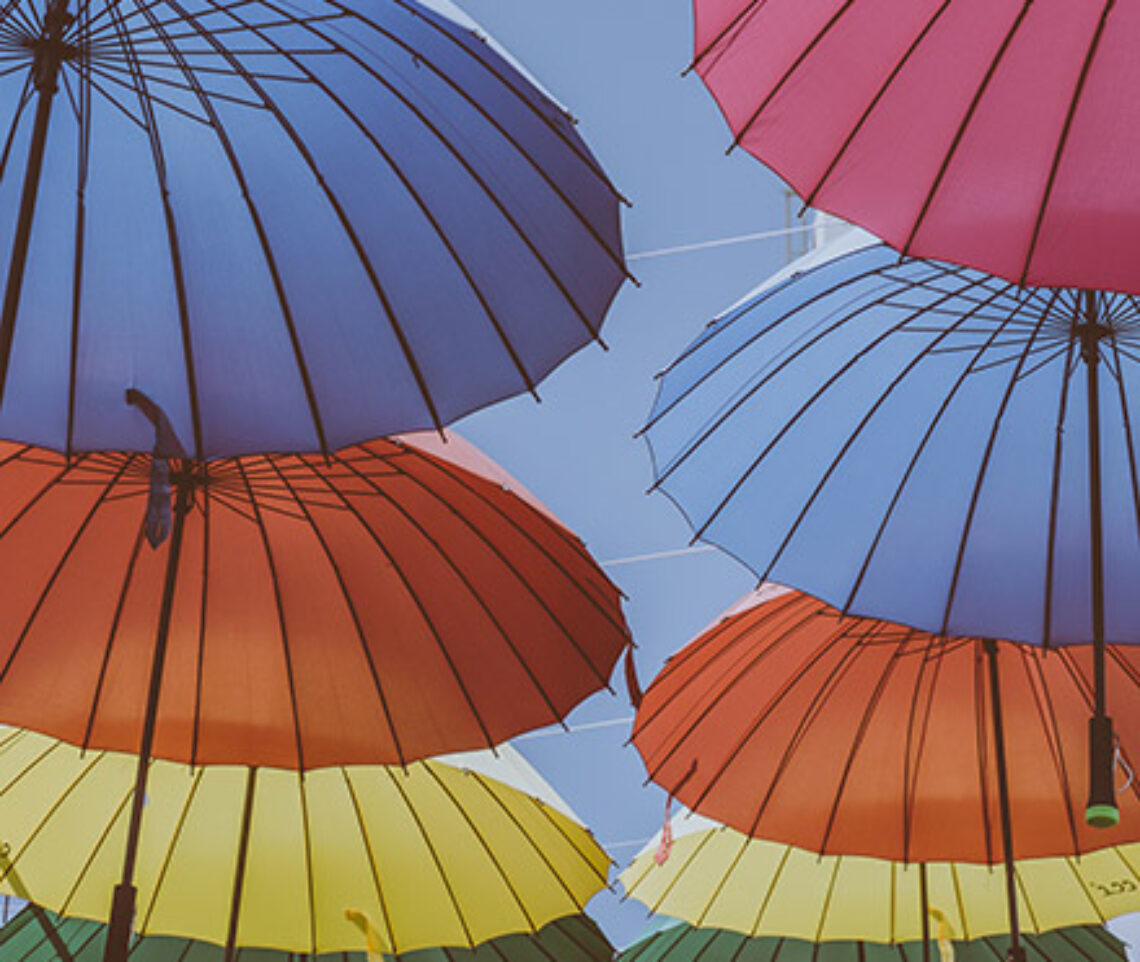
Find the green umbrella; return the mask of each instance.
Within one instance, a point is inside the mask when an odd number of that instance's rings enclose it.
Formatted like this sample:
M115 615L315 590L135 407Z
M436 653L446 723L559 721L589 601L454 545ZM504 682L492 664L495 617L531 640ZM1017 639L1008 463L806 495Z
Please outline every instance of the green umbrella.
M572 915L550 923L535 933L514 934L489 941L472 948L422 949L384 958L401 962L610 962L615 951L594 922L584 915ZM102 962L106 925L85 919L63 918L29 904L0 929L0 962ZM135 940L129 954L130 962L223 962L224 948L211 943L164 936L146 936ZM301 962L310 956L265 949L237 947L234 962ZM367 962L365 951L336 953L312 957L321 962Z
M680 923L649 934L619 954L617 962L922 962L923 946L921 942L890 944L847 941L811 942L789 938L753 937L722 929L700 928ZM1101 926L1077 926L1022 937L1028 962L1127 962L1124 944ZM1009 940L1004 936L952 942L954 962L1000 962L1006 958Z

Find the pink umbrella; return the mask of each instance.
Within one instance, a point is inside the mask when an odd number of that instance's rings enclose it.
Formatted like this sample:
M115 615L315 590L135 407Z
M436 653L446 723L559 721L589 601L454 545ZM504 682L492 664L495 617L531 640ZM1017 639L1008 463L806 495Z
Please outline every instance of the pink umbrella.
M811 205L865 226L905 253L959 262L1022 283L1140 292L1140 117L1140 0L695 0L696 67L718 100L738 143L780 174Z

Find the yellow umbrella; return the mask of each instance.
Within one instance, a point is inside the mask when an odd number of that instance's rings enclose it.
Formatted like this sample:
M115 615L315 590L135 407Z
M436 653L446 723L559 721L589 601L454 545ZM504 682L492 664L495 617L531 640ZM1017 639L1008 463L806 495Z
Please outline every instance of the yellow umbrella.
M923 938L919 866L855 856L821 856L786 845L750 837L700 817L683 815L674 820L674 839L669 856L658 865L656 841L636 857L619 878L628 895L646 904L653 912L677 918L699 927L728 929L751 936L779 936L817 942L836 940L904 942ZM1140 843L1105 849L1076 858L1059 857L1016 861L1016 870L1024 931L1042 932L1067 926L1098 923L1128 912L1140 911ZM968 940L1009 932L1003 868L963 863L930 863L926 866L930 908L944 917L954 939Z
M161 934L302 953L363 950L364 938L345 910L370 919L385 953L439 946L468 946L514 932L533 931L554 919L577 913L604 884L610 860L572 813L515 751L506 746L495 756L482 751L399 767L357 766L299 772L224 766L190 769L179 763L152 761L138 866L139 897L135 928L142 934ZM61 914L105 921L109 914L108 890L119 875L136 758L132 755L82 751L38 734L8 729L0 734L0 835L12 863L2 876L9 892L20 885L40 904Z

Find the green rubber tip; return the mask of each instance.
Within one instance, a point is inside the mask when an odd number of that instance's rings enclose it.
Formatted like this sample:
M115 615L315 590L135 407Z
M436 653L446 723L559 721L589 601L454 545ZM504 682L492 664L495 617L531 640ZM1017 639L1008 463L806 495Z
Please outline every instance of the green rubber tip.
M1093 804L1086 808L1085 818L1088 825L1097 828L1111 828L1117 826L1120 820L1119 810L1115 805L1105 804Z

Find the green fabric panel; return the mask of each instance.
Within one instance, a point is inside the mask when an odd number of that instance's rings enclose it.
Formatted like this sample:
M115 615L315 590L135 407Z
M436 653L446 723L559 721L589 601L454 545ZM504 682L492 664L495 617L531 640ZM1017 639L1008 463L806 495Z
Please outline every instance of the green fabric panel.
M427 949L386 957L391 962L611 962L614 949L594 922L586 916L571 916L551 923L535 934L516 934L497 939L474 948ZM25 908L0 929L0 962L59 962L59 956L31 908ZM162 936L149 936L135 941L130 951L130 962L224 962L224 948L209 943ZM76 962L102 962L105 925L88 920L63 918L44 912ZM312 957L264 949L240 948L235 962L368 962L365 953L338 953Z
M679 923L646 936L619 954L616 962L923 962L922 946L919 941L896 945L836 941L820 943L774 938L749 938L740 934L717 929L705 929ZM1124 944L1101 926L1081 926L1035 935L1022 935L1028 962L1128 962ZM1008 946L1008 937L992 937L966 942L954 942L956 962L1004 962ZM937 945L932 945L931 962L940 962Z

